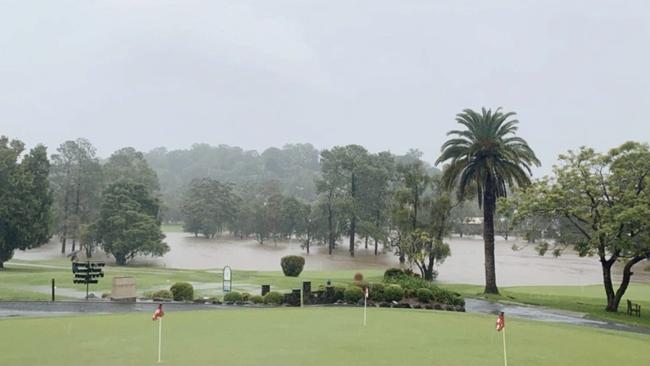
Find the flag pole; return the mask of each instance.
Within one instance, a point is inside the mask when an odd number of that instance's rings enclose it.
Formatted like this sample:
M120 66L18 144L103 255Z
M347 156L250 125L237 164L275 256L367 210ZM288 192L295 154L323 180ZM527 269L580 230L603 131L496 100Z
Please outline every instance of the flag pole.
M502 330L503 336L503 343L504 361L504 366L507 366L507 358L506 341L506 331L505 326Z
M367 296L364 290L364 310L363 325L366 326L367 320Z
M159 324L158 341L158 363L161 363L161 349L162 341L161 343L162 331L162 324L163 318L161 317L157 320L159 320Z

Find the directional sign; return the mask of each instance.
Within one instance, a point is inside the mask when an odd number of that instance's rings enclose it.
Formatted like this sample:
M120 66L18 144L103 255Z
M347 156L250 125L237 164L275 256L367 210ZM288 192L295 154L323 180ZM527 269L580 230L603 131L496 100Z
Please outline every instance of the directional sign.
M102 262L92 262L88 261L86 262L73 262L72 265L73 279L73 283L78 284L86 284L86 298L88 300L89 284L97 284L98 282L97 278L104 278L103 268L106 264Z

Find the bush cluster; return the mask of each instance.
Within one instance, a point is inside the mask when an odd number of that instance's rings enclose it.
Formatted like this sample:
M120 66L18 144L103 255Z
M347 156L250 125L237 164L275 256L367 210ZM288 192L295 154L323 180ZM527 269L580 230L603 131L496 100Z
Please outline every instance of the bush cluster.
M250 301L254 303L255 304L260 304L264 303L264 297L263 297L259 295L255 295L250 297Z
M371 283L369 286L369 296L370 300L377 302L384 301L384 290L385 288L384 284L380 283Z
M177 282L171 286L170 290L173 296L173 301L192 301L194 298L193 287L190 283L184 282Z
M405 297L418 297L418 289L429 289L432 293L432 297L431 301L439 303L457 306L464 306L465 303L460 294L443 289L436 286L432 283L419 277L411 276L404 274L387 278L385 276L385 284L395 284L401 286L405 292Z
M291 255L287 256L281 258L281 264L282 270L285 276L294 277L298 277L302 271L304 267L305 261L304 257Z
M344 298L346 302L351 303L358 303L363 297L363 293L362 289L356 286L350 286L344 290Z
M272 291L271 291L264 296L264 303L267 304L278 305L282 304L284 297L283 295L278 292Z
M417 290L416 294L419 301L422 302L426 303L430 302L433 298L433 294L431 290L427 288L421 288Z
M234 291L230 292L229 292L224 295L223 300L226 302L234 302L243 301L243 298L241 293Z
M150 297L155 300L158 299L167 300L171 300L173 299L173 295L171 291L166 289L162 289L152 293Z
M401 301L404 295L404 291L400 285L395 284L391 284L391 285L386 286L384 290L384 297L385 301L397 301L395 302Z

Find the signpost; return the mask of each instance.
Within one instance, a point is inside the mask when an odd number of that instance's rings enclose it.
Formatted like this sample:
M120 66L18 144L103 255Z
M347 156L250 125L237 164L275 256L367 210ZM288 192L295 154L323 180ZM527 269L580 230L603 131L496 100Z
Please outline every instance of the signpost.
M72 262L72 271L74 275L73 283L78 284L86 284L86 300L88 300L89 290L89 284L98 284L98 277L105 277L102 269L106 264L102 262L92 262L89 261L85 262Z
M226 266L223 270L223 293L227 293L232 291L232 272L230 267Z

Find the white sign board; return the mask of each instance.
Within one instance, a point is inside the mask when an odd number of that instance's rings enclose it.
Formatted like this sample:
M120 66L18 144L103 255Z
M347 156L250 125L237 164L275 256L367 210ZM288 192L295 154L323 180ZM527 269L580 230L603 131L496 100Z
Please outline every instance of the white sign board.
M224 293L231 292L232 288L232 279L231 268L228 266L226 266L223 271L223 291Z

